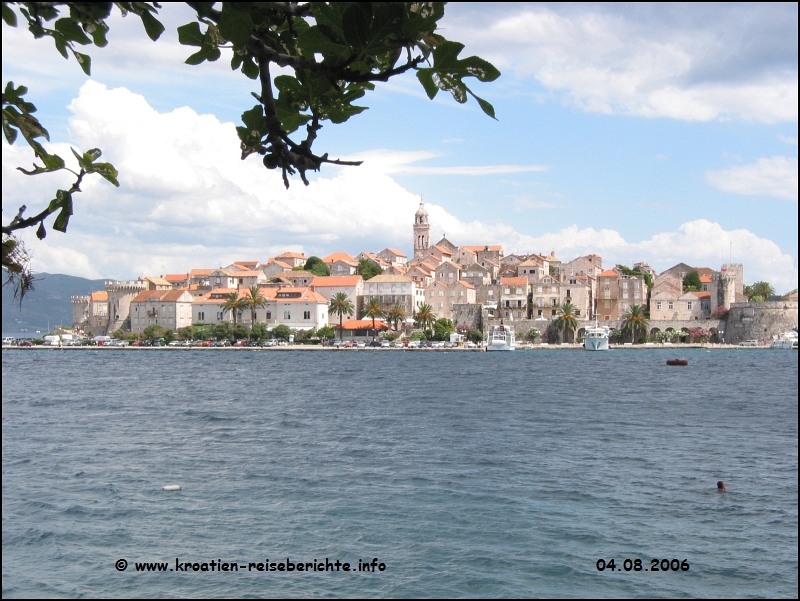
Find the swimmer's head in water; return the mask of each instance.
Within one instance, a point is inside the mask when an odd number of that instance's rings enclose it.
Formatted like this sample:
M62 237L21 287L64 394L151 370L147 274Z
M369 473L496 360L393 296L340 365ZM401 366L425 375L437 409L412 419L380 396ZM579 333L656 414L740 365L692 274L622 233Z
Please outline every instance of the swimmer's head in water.
M723 481L718 481L717 484L717 489L721 491L725 491L728 489Z

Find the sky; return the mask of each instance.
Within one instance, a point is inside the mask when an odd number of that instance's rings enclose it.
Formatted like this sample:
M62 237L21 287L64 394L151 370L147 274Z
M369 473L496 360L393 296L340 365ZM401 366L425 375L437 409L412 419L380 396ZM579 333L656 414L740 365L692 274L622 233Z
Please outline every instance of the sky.
M326 124L314 148L332 157L365 160L361 167L324 166L307 187L297 178L286 191L277 172L265 170L256 156L241 161L235 129L242 112L253 107L254 82L230 70L229 57L195 67L182 63L193 50L178 44L175 28L192 20L191 10L167 2L159 14L168 31L155 44L146 37L139 18L113 13L106 48L86 47L92 58L92 77L85 76L73 58L64 61L49 39L35 40L26 29L3 26L3 80L25 85L51 138L50 148L67 158L70 148L99 148L120 173L118 190L97 176L84 181L67 234L50 231L43 242L24 232L35 271L99 278L125 279L223 266L237 260L265 260L289 249L319 256L396 248L411 256L413 216L422 199L430 215L433 241L443 234L455 244L502 244L505 253L552 252L564 262L591 251L602 256L604 267L645 261L659 272L679 262L717 269L726 262L744 263L745 283L767 280L781 293L797 287L798 219L798 4L646 4L450 3L440 24L442 36L466 44L461 56L478 55L494 63L503 74L496 82L469 85L495 107L497 121L485 116L474 101L461 105L442 92L431 102L412 73L378 86L361 101L370 109L341 125ZM3 142L3 223L8 223L23 203L37 213L70 178L59 173L28 177L15 169L34 162L28 146Z

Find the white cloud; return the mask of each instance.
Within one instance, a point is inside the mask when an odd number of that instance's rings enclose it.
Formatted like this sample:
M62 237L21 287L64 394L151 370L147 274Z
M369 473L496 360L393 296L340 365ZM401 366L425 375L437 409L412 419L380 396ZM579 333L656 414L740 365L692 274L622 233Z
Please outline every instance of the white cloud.
M410 151L400 152L381 149L346 157L345 160L363 160L363 167L371 169L377 169L386 174L402 173L420 175L446 175L479 176L529 172L542 172L551 170L551 166L541 165L484 165L464 166L430 167L416 165L412 163L437 157L436 153L424 151Z
M735 166L722 170L706 172L707 181L722 191L745 195L774 197L791 200L798 200L798 159L794 157L775 156L771 158L761 158L754 164Z
M487 12L449 21L448 35L467 44L469 50L477 52L520 77L532 76L567 103L576 105L588 112L613 113L703 121L733 117L770 123L797 120L798 92L795 42L793 65L776 60L775 64L755 65L762 46L769 46L770 40L740 39L737 33L742 28L722 26L724 8L710 19L698 19L695 24L659 22L659 15L638 21L629 14L637 8L569 5L557 7L523 7L510 11ZM751 28L753 17L743 27Z
M234 126L184 108L160 114L141 97L122 88L111 90L90 80L71 104L70 130L73 142L80 148L100 147L120 172L121 188L115 189L99 177L88 178L75 200L75 212L67 235L51 231L43 242L27 231L22 235L32 251L35 270L96 277L124 278L186 271L193 268L222 266L236 260L264 260L286 249L321 255L338 250L354 253L392 246L410 251L411 228L419 197L400 186L389 174L402 172L409 164L434 157L428 152L372 151L362 167L340 169L333 177L319 177L307 187L295 180L287 192L278 173L265 170L256 156L241 162ZM774 243L745 230L724 231L718 224L703 220L689 222L673 232L664 232L642 241L627 241L617 230L570 227L537 236L523 234L504 222L464 221L436 204L426 203L436 236L444 233L457 244L502 244L507 251L555 252L566 260L587 252L601 253L607 263L645 258L659 270L680 261L716 266L727 253L730 240L743 253L747 249L746 278L770 280L778 289L791 288L792 259ZM22 203L30 207L29 214L43 206L57 187L68 186L72 177L61 174L28 178L14 169L33 160L29 150L18 144L3 149L3 211L8 220ZM53 145L63 156L70 156L65 145ZM532 196L522 200L543 203Z
M778 138L785 143L791 145L797 146L798 144L798 138L795 136L789 136L779 135Z

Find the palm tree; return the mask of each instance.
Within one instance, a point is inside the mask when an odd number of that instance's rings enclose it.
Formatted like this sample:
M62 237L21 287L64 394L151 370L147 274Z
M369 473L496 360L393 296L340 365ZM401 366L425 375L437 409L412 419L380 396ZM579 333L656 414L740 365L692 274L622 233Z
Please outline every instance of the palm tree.
M402 306L398 305L394 305L387 313L387 319L390 323L394 323L395 329L396 330L398 329L399 323L405 321L406 317L405 311Z
M561 305L558 310L558 316L554 323L554 325L558 331L566 330L574 333L577 329L579 324L575 316L577 308L569 301Z
M355 312L355 307L345 292L338 292L332 298L330 302L328 312L331 314L338 314L340 319L340 323L339 338L342 339L343 335L342 329L343 317L344 313L350 316Z
M242 298L242 301L250 308L252 321L251 324L251 330L256 321L256 311L258 307L264 307L269 303L261 294L259 286L253 286L249 288L246 296Z
M370 297L364 310L364 315L367 317L372 319L372 328L374 333L375 327L375 319L384 317L386 313L380 300L376 297ZM375 337L373 332L373 342Z
M433 312L432 306L428 304L421 304L415 316L416 323L423 329L431 329L436 320L436 316Z
M622 332L631 335L631 342L634 343L636 338L646 336L649 330L649 322L645 315L644 307L640 305L632 305L624 315L622 327Z
M246 306L246 302L244 298L240 299L237 291L229 293L225 297L225 302L221 305L223 312L231 312L234 325L236 325L238 321L238 312Z
M775 290L768 282L760 281L755 283L750 287L752 296L749 300L757 302L754 297L761 297L761 301L769 301L770 297L775 296Z

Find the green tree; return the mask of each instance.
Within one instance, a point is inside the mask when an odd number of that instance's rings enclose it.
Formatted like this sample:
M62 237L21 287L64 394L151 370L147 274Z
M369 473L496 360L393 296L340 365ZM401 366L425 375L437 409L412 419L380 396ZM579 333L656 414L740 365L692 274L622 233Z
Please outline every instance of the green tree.
M249 333L248 329L245 325L241 324L235 324L231 329L231 337L237 340L243 339L248 337Z
M243 306L249 307L251 314L251 328L256 324L256 319L257 309L260 307L265 307L268 303L261 293L259 286L251 286L245 294L245 296L241 299L243 302Z
M405 322L406 314L404 308L400 305L396 304L389 309L386 316L389 323L394 325L394 329L398 331L399 324Z
M645 315L644 308L640 305L632 305L627 311L624 316L621 330L624 335L629 335L633 344L638 338L646 338L649 331L649 322Z
M219 340L227 340L231 338L231 326L229 322L223 321L216 324L212 327L212 334L214 339Z
M290 336L292 336L293 332L289 327L283 324L280 324L273 329L272 333L275 338L286 340L288 341Z
M643 271L638 267L632 269L624 265L617 265L616 267L621 273L625 275L632 276L643 279L646 283L649 291L651 291L653 287L653 280L651 274L645 271Z
M247 306L247 302L244 298L240 298L238 292L231 292L225 296L225 302L222 303L221 307L224 313L231 312L233 323L235 326L238 322L238 313Z
M578 322L576 316L576 312L577 308L570 302L566 302L558 308L557 314L557 318L554 322L554 326L558 332L571 332L574 334L578 327Z
M541 336L541 334L539 330L535 328L530 328L524 337L533 342L535 342L535 340Z
M186 326L178 329L177 332L178 336L183 340L192 340L194 333L194 328L191 326Z
M329 314L338 314L340 323L339 336L341 339L343 336L342 326L343 322L343 316L345 315L352 316L356 309L345 292L338 292L331 299L328 310Z
M306 262L303 269L321 277L330 276L330 267L322 261L319 257L311 256Z
M143 332L144 336L148 339L156 339L164 337L164 330L161 326L155 325L151 325L144 328Z
M420 305L414 318L417 326L423 329L430 329L436 321L436 316L433 312L432 305L427 304Z
M693 270L685 275L683 279L684 292L692 292L699 291L702 286L699 273L697 270Z
M258 322L260 323L254 323L251 329L250 334L250 340L263 340L268 338L268 333L266 324Z
M467 336L468 340L476 344L482 343L483 339L483 334L479 329L475 328L469 328Z
M368 280L382 273L382 269L378 265L366 258L361 258L356 269L356 274L361 275L364 280Z
M323 340L331 339L335 337L335 331L332 327L328 326L324 326L317 331L317 337Z
M452 333L456 331L452 321L447 318L440 318L435 321L433 328L434 339L440 341L449 341Z
M366 306L364 308L364 316L372 320L373 341L375 337L375 320L385 316L385 310L380 300L376 297L370 297L367 302Z
M769 301L775 294L775 290L768 282L760 281L746 287L745 292L751 302L760 302ZM760 301L755 299L760 296Z
M117 329L111 333L111 337L118 340L125 340L126 338L126 333L121 329Z
M494 119L493 106L476 95L463 80L469 76L483 82L495 81L501 73L492 65L479 57L458 58L464 45L444 38L436 29L444 14L444 2L338 2L334 3L226 2L216 6L212 3L187 3L197 18L177 28L179 42L193 49L185 62L192 65L219 60L222 48L232 49L231 68L258 82L257 104L242 114L242 125L238 127L242 159L252 154L262 155L265 168L281 170L285 186L289 187L289 176L297 173L307 186L306 171L318 171L323 164L358 165L359 161L343 161L312 151L318 132L326 122L340 124L368 108L354 104L379 83L413 70L431 100L441 91L449 92L459 104L473 96L485 113ZM100 48L108 45L106 20L114 8L139 16L148 36L155 42L165 29L157 17L161 5L154 2L54 3L3 3L2 17L6 26L17 27L18 19L14 4L35 38L50 37L64 58L72 54L88 77L92 59L75 48L92 44ZM64 232L73 210L73 198L86 175L96 173L118 186L117 171L108 163L96 162L102 154L98 148L82 153L73 151L81 167L71 188L59 191L44 211L25 219L25 206L3 230L3 266L18 284L26 282L26 253L12 232L37 225L40 237L45 237L44 219L58 212L52 228ZM33 175L67 169L63 158L47 152L38 139L49 139L47 131L33 115L37 107L23 98L28 89L8 82L2 96L3 132L10 145L20 132L41 163L25 173Z
M169 343L175 340L175 333L173 330L169 329L165 329L163 339L164 337L165 342Z

